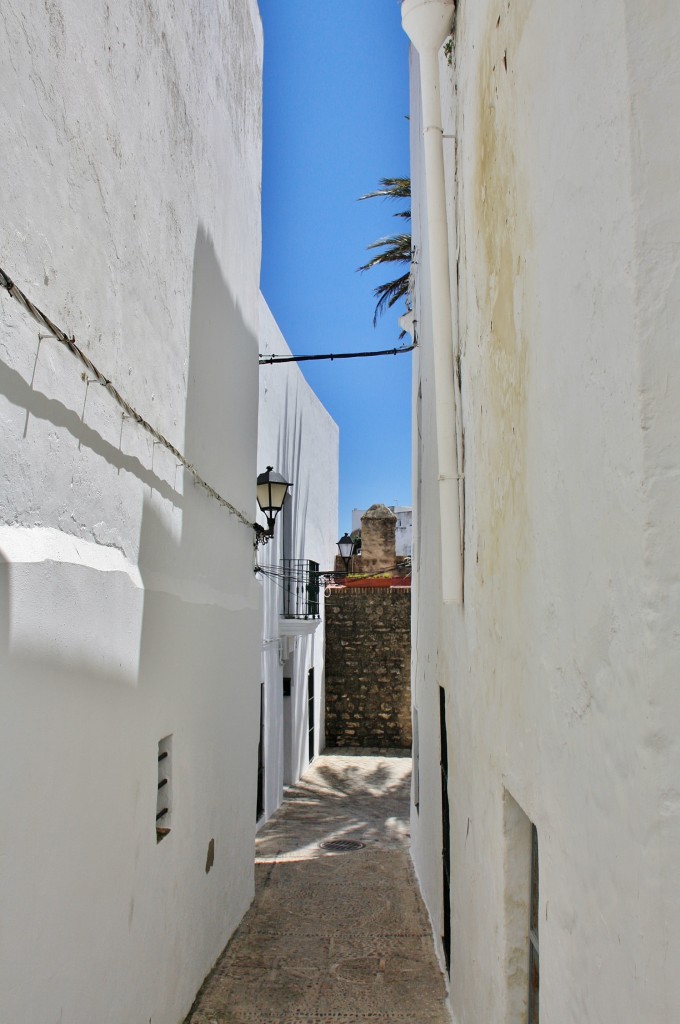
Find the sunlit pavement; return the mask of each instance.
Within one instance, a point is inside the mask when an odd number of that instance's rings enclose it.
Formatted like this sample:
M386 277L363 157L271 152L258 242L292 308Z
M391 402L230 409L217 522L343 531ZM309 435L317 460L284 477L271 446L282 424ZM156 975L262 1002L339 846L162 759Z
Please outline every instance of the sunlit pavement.
M319 757L298 784L289 790L283 806L261 831L257 843L255 901L203 989L186 1024L358 1024L362 1022L450 1024L444 982L434 952L430 926L416 884L408 852L410 758L335 750ZM356 851L336 853L319 846L335 839L365 844Z

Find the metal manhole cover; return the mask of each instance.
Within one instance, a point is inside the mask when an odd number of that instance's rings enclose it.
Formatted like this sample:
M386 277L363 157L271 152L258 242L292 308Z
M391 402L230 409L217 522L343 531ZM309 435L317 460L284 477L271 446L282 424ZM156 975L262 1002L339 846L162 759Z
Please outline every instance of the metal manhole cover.
M361 841L349 839L337 839L321 842L319 845L322 849L333 852L350 852L358 850L365 847L365 844Z

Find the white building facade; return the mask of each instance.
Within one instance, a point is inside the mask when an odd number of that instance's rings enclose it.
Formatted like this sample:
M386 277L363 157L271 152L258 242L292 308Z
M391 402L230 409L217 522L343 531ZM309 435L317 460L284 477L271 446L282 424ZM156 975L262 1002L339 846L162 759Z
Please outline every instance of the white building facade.
M538 1022L561 1024L676 1020L680 1015L680 800L679 604L680 600L680 360L677 339L680 305L679 133L669 130L680 100L676 53L680 24L677 6L606 1L594 6L525 2L404 0L401 17L412 40L412 172L415 257L414 468L413 693L416 740L412 831L414 861L444 960L449 956L452 1007L457 1024Z
M218 5L98 4L25 2L1 12L2 268L86 353L111 383L237 512L237 516L196 483L172 451L122 411L105 386L0 289L0 734L2 846L0 960L0 1020L27 1022L177 1024L252 899L261 596L253 571L258 383L262 32L255 0L226 0Z
M338 513L339 429L305 379L297 363L280 364L263 364L260 369L258 464L262 472L270 465L292 485L284 507L276 520L274 538L258 551L259 577L263 593L264 619L260 684L262 727L257 815L261 827L282 802L284 786L295 783L309 763L324 747L324 584L319 572L332 570L337 549ZM290 355L290 350L263 298L260 305L260 350L263 355Z

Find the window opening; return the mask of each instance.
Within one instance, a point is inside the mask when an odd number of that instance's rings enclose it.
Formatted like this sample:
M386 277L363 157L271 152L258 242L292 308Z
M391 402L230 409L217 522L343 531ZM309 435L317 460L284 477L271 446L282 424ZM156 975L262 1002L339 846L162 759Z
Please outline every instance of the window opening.
M257 779L256 822L264 815L264 795L265 773L264 742L264 684L261 684L260 699L259 737L258 746Z
M295 677L296 659L292 652L286 659L282 669L283 675L283 695L282 706L283 728L283 786L291 785L296 780L296 772L294 768L294 759L297 763L297 745L294 741L296 721L293 692L295 685Z

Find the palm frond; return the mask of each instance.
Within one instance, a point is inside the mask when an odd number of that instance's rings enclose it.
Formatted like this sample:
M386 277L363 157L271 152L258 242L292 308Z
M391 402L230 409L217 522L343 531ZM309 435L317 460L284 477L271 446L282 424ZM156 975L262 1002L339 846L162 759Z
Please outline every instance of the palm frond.
M400 234L380 239L368 246L369 250L384 249L365 264L357 269L362 272L383 264L396 262L401 263L409 263L411 258L411 234Z
M409 265L407 271L397 279L383 283L375 288L373 293L377 301L373 319L374 327L381 315L401 299L405 300L408 307L412 245L410 233L403 232L379 239L367 246L368 251L381 250L366 263L357 269L362 272L373 269L378 266L397 263ZM411 185L410 178L384 178L379 181L380 189L360 197L361 200L372 198L411 199ZM404 220L410 220L411 210L396 211L393 215Z
M407 199L411 197L411 185L410 178L405 178L382 178L379 183L382 188L359 197L359 201L372 198Z
M410 272L407 272L399 278L381 285L374 289L374 297L378 300L376 306L373 319L373 325L376 326L379 316L401 299L408 300Z

